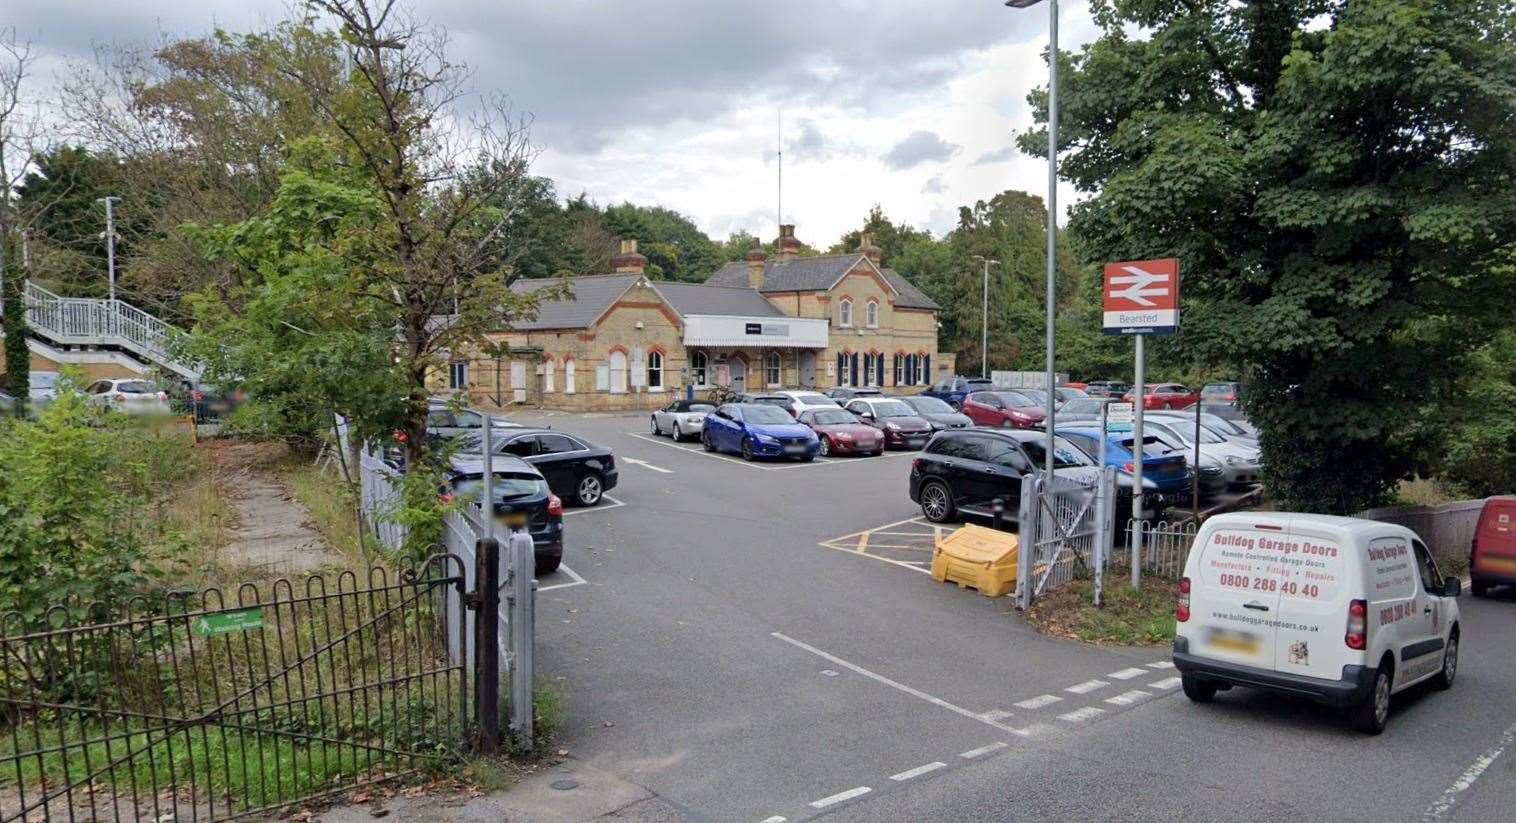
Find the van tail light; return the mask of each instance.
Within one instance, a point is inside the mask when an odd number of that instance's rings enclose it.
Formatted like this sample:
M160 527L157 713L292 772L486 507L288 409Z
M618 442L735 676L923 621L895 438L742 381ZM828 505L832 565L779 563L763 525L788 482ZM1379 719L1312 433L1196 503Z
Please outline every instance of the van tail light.
M1345 642L1348 647L1355 650L1363 650L1367 648L1367 604L1365 600L1356 599L1351 601L1349 606Z
M1133 462L1126 462L1123 467L1126 472L1131 473L1135 471L1135 467Z
M1179 593L1177 597L1175 609L1175 618L1177 622L1188 622L1190 615L1190 602L1191 582L1188 577L1182 577L1179 583Z
M561 516L563 513L563 506L562 501L558 496L550 494L548 502L547 512L549 516Z

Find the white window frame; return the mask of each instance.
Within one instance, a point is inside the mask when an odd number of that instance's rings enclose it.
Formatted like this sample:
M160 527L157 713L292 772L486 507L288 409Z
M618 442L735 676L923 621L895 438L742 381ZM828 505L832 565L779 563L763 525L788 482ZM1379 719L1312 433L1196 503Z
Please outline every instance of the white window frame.
M871 387L875 385L874 379L876 375L876 365L875 360L876 356L871 352L866 352L864 355L862 371L863 369L862 382L863 387Z
M839 312L839 327L852 327L853 323L852 312L852 300L845 298L839 302L838 310Z
M866 328L878 328L879 324L879 305L877 301L870 299L866 305Z
M625 394L628 389L628 355L621 351L612 351L609 356L607 364L608 374L608 391L613 394Z
M653 350L648 353L646 369L647 373L646 385L649 391L660 392L664 390L664 356L661 351Z
M543 363L543 390L544 394L550 394L555 392L555 362L551 359L545 359Z
M706 351L697 349L691 353L690 368L690 379L692 384L697 387L709 387L709 357Z
M453 360L448 363L449 385L450 390L463 390L467 388L468 384L468 362L461 360Z
M576 373L575 361L571 358L565 361L564 368L564 393L573 395L576 391L575 381Z
M782 385L782 356L777 352L771 352L765 360L765 375L768 388L776 388Z

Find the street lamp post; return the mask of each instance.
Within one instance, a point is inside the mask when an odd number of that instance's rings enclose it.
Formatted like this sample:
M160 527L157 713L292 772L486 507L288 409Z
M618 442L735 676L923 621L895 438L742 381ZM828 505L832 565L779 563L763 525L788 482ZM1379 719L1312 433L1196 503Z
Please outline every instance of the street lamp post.
M114 226L113 204L119 202L121 198L113 196L107 196L99 200L105 207L107 229L106 227L105 238L107 244L108 264L109 298L112 304L112 312L114 312L114 303L116 299L115 241L116 237Z
M1046 406L1046 468L1050 481L1054 470L1055 358L1055 275L1056 253L1057 120L1057 53L1058 0L1049 0L1049 57L1050 71L1048 113L1047 261L1046 290L1045 388L1047 393ZM1029 8L1041 0L1006 0L1005 5L1014 8Z
M991 264L999 265L1000 261L987 258L981 255L974 255L972 258L983 263L983 310L982 333L981 377L988 378L987 359L988 297L988 269Z

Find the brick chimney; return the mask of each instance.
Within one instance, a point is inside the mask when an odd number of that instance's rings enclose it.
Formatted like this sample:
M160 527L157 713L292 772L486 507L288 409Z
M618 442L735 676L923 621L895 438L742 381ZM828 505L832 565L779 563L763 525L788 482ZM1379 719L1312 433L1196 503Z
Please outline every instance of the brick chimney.
M613 273L643 274L647 261L646 257L637 252L637 241L633 239L622 239L620 243L620 252L611 259Z
M755 238L753 246L745 255L749 287L759 291L763 287L766 262L766 255L759 241Z
M780 228L780 233L777 243L778 250L777 257L779 263L786 263L796 259L799 255L801 243L795 236L795 226L791 224L782 224Z
M874 244L872 233L865 232L860 235L859 247L854 251L869 258L876 266L881 264L882 258L882 250Z

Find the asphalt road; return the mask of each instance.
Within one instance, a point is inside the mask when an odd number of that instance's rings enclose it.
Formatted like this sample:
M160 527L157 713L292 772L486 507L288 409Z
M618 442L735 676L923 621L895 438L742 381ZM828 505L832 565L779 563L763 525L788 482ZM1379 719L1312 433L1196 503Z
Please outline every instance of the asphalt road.
M850 820L1195 820L1329 817L1383 821L1510 819L1516 806L1516 597L1477 601L1465 596L1462 669L1451 693L1420 692L1398 700L1387 732L1373 739L1352 731L1344 720L1308 703L1235 689L1200 707L1182 697L1164 649L1102 649L1039 636L1024 625L1009 602L937 583L921 571L929 542L905 491L910 455L751 465L647 435L647 417L520 416L513 419L552 425L616 449L622 484L609 495L624 506L570 511L564 571L542 579L538 610L539 673L565 697L568 720L560 742L573 758L648 789L684 819L719 821L834 818ZM856 534L867 530L881 551L858 551Z

